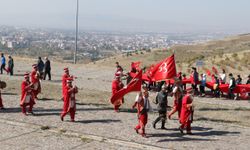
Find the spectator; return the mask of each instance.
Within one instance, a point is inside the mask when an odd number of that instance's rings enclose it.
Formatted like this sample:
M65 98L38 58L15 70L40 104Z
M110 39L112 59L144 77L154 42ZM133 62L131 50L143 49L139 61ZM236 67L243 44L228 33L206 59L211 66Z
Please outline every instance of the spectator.
M49 79L47 80L51 80L51 66L50 61L47 56L46 58L45 56L45 61L44 70L45 74L44 72L44 80L46 80L46 75L48 74Z
M236 85L242 84L242 79L240 75L238 75L236 81Z
M116 68L117 68L116 72L121 71L119 72L123 72L123 68L119 65L119 62L114 63L116 64Z
M220 91L219 87L220 83L219 79L216 75L214 76L215 82L213 86L213 92L214 96L218 98L220 95Z
M6 67L5 69L6 64L6 60L3 53L1 53L1 74L3 74L3 68L7 73Z
M192 69L192 73L191 77L193 78L192 81L192 87L196 94L197 92L198 94L198 90L197 85L199 81L199 73L198 73L196 68L194 67L192 67L193 71Z
M226 73L224 68L222 71L222 72L221 76L220 74L221 84L225 84L226 82Z
M205 92L206 80L206 74L201 74L201 78L200 91L201 96L204 97L205 96Z
M250 84L250 73L248 76L248 80L247 80L246 84ZM249 98L250 97L250 93L248 93Z
M230 73L229 76L230 79L229 84L228 98L230 99L234 99L235 95L234 97L233 90L235 89L236 85L235 78L234 78L232 73Z
M14 61L12 57L9 55L8 58L9 58L8 65L8 71L10 74L11 77L13 74L14 65Z
M184 80L188 79L186 77L186 74L182 74L182 79ZM186 84L185 83L181 84L183 85L183 89L185 92L186 88Z
M38 71L41 77L43 76L44 63L39 55L37 64L38 70ZM43 78L42 77L42 79L43 79Z

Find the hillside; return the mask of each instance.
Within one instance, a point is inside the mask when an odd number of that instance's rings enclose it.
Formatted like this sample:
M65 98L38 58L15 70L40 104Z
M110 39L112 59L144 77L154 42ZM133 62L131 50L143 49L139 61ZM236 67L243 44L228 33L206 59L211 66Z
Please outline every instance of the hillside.
M178 70L188 74L190 66L195 66L197 60L203 60L205 64L202 68L199 68L201 72L205 72L206 69L211 69L214 65L220 72L223 67L227 72L231 72L237 74L242 74L243 78L246 78L249 73L250 65L250 34L243 34L245 35L240 35L226 38L221 40L213 41L208 42L194 45L178 45L174 46L167 50L153 50L149 52L143 51L139 51L135 53L129 54L123 54L113 57L95 62L96 65L101 66L114 66L115 61L119 61L121 65L129 71L130 63L134 61L142 61L142 67L147 67L170 55L175 51L175 57Z

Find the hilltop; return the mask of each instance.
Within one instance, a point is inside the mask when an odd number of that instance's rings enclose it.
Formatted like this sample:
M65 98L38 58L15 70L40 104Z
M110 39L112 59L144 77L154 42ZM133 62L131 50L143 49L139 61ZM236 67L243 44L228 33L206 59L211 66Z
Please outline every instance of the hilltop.
M248 71L250 68L250 34L243 34L241 35L227 37L223 39L214 41L210 41L205 43L200 43L192 45L176 45L168 49L156 49L149 51L135 51L137 52L127 54L127 53L115 56L95 62L96 65L101 66L114 66L114 61L119 61L124 67L129 69L131 62L136 61L142 61L142 67L147 67L165 58L175 52L176 65L178 70L188 74L190 66L195 66L197 60L203 60L205 65L203 67L199 68L200 72L204 72L205 74L206 69L211 69L213 66L217 68L219 72L224 68L227 72L231 72L237 74L242 74L243 77L247 77L249 73Z

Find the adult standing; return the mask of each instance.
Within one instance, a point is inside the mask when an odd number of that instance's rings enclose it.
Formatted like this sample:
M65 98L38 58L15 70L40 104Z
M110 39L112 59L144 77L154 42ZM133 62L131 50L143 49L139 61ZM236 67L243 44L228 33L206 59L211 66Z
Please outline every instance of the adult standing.
M14 65L14 61L12 57L9 55L8 58L9 58L8 63L8 71L10 74L11 77L13 74Z
M198 88L197 87L199 80L199 73L198 73L196 68L194 67L192 67L192 71L190 79L191 78L192 89L193 88L196 94L197 92L198 94Z
M162 124L161 125L161 129L167 129L165 128L166 116L168 103L167 96L168 94L167 89L168 87L164 85L163 86L160 92L159 91L156 97L156 104L158 104L157 107L159 115L153 123L153 128L156 128L156 124L161 120Z
M1 66L0 71L1 69L1 74L3 74L3 70L7 71L6 70L5 65L6 67L6 61L5 57L3 53L1 53Z
M46 58L45 56L45 62L44 69L45 73L44 74L44 80L46 80L46 77L48 73L48 77L49 79L47 80L51 80L51 66L50 61L47 56Z
M39 74L41 75L39 76L44 76L43 72L44 68L44 63L40 56L39 55L37 65ZM43 78L42 77L42 79L43 79Z
M76 121L75 120L76 105L76 101L75 94L78 93L78 89L77 86L73 86L72 84L73 78L68 78L67 81L67 85L63 88L65 88L64 93L64 101L63 110L61 114L61 120L63 121L65 116L66 116L67 113L70 113L71 121L72 122Z
M185 127L186 128L187 134L192 134L191 129L191 124L193 120L193 111L194 113L193 104L193 90L194 89L191 88L187 89L187 94L183 97L182 104L180 120L181 126L180 125L179 129L182 134Z
M230 73L229 76L230 80L229 83L228 96L229 99L234 99L235 95L234 96L233 90L235 89L236 85L236 83L235 78L234 78L232 73Z
M204 97L205 95L206 79L206 74L201 74L201 78L200 91L200 96Z
M226 82L226 73L224 68L222 71L222 74L220 74L221 84L225 84Z

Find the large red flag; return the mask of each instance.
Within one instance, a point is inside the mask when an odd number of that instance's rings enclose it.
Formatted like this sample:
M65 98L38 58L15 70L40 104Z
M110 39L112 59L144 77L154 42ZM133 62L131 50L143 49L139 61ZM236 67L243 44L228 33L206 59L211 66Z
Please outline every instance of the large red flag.
M135 91L141 91L142 79L142 70L140 70L138 74L131 80L129 84L117 92L112 96L110 100L112 104L114 104L116 100L120 99L121 98L128 93Z
M150 77L156 81L164 80L166 79L170 79L174 77L176 77L176 67L175 63L174 54L173 55L163 60L156 65L155 66L153 70L152 71L152 76Z

